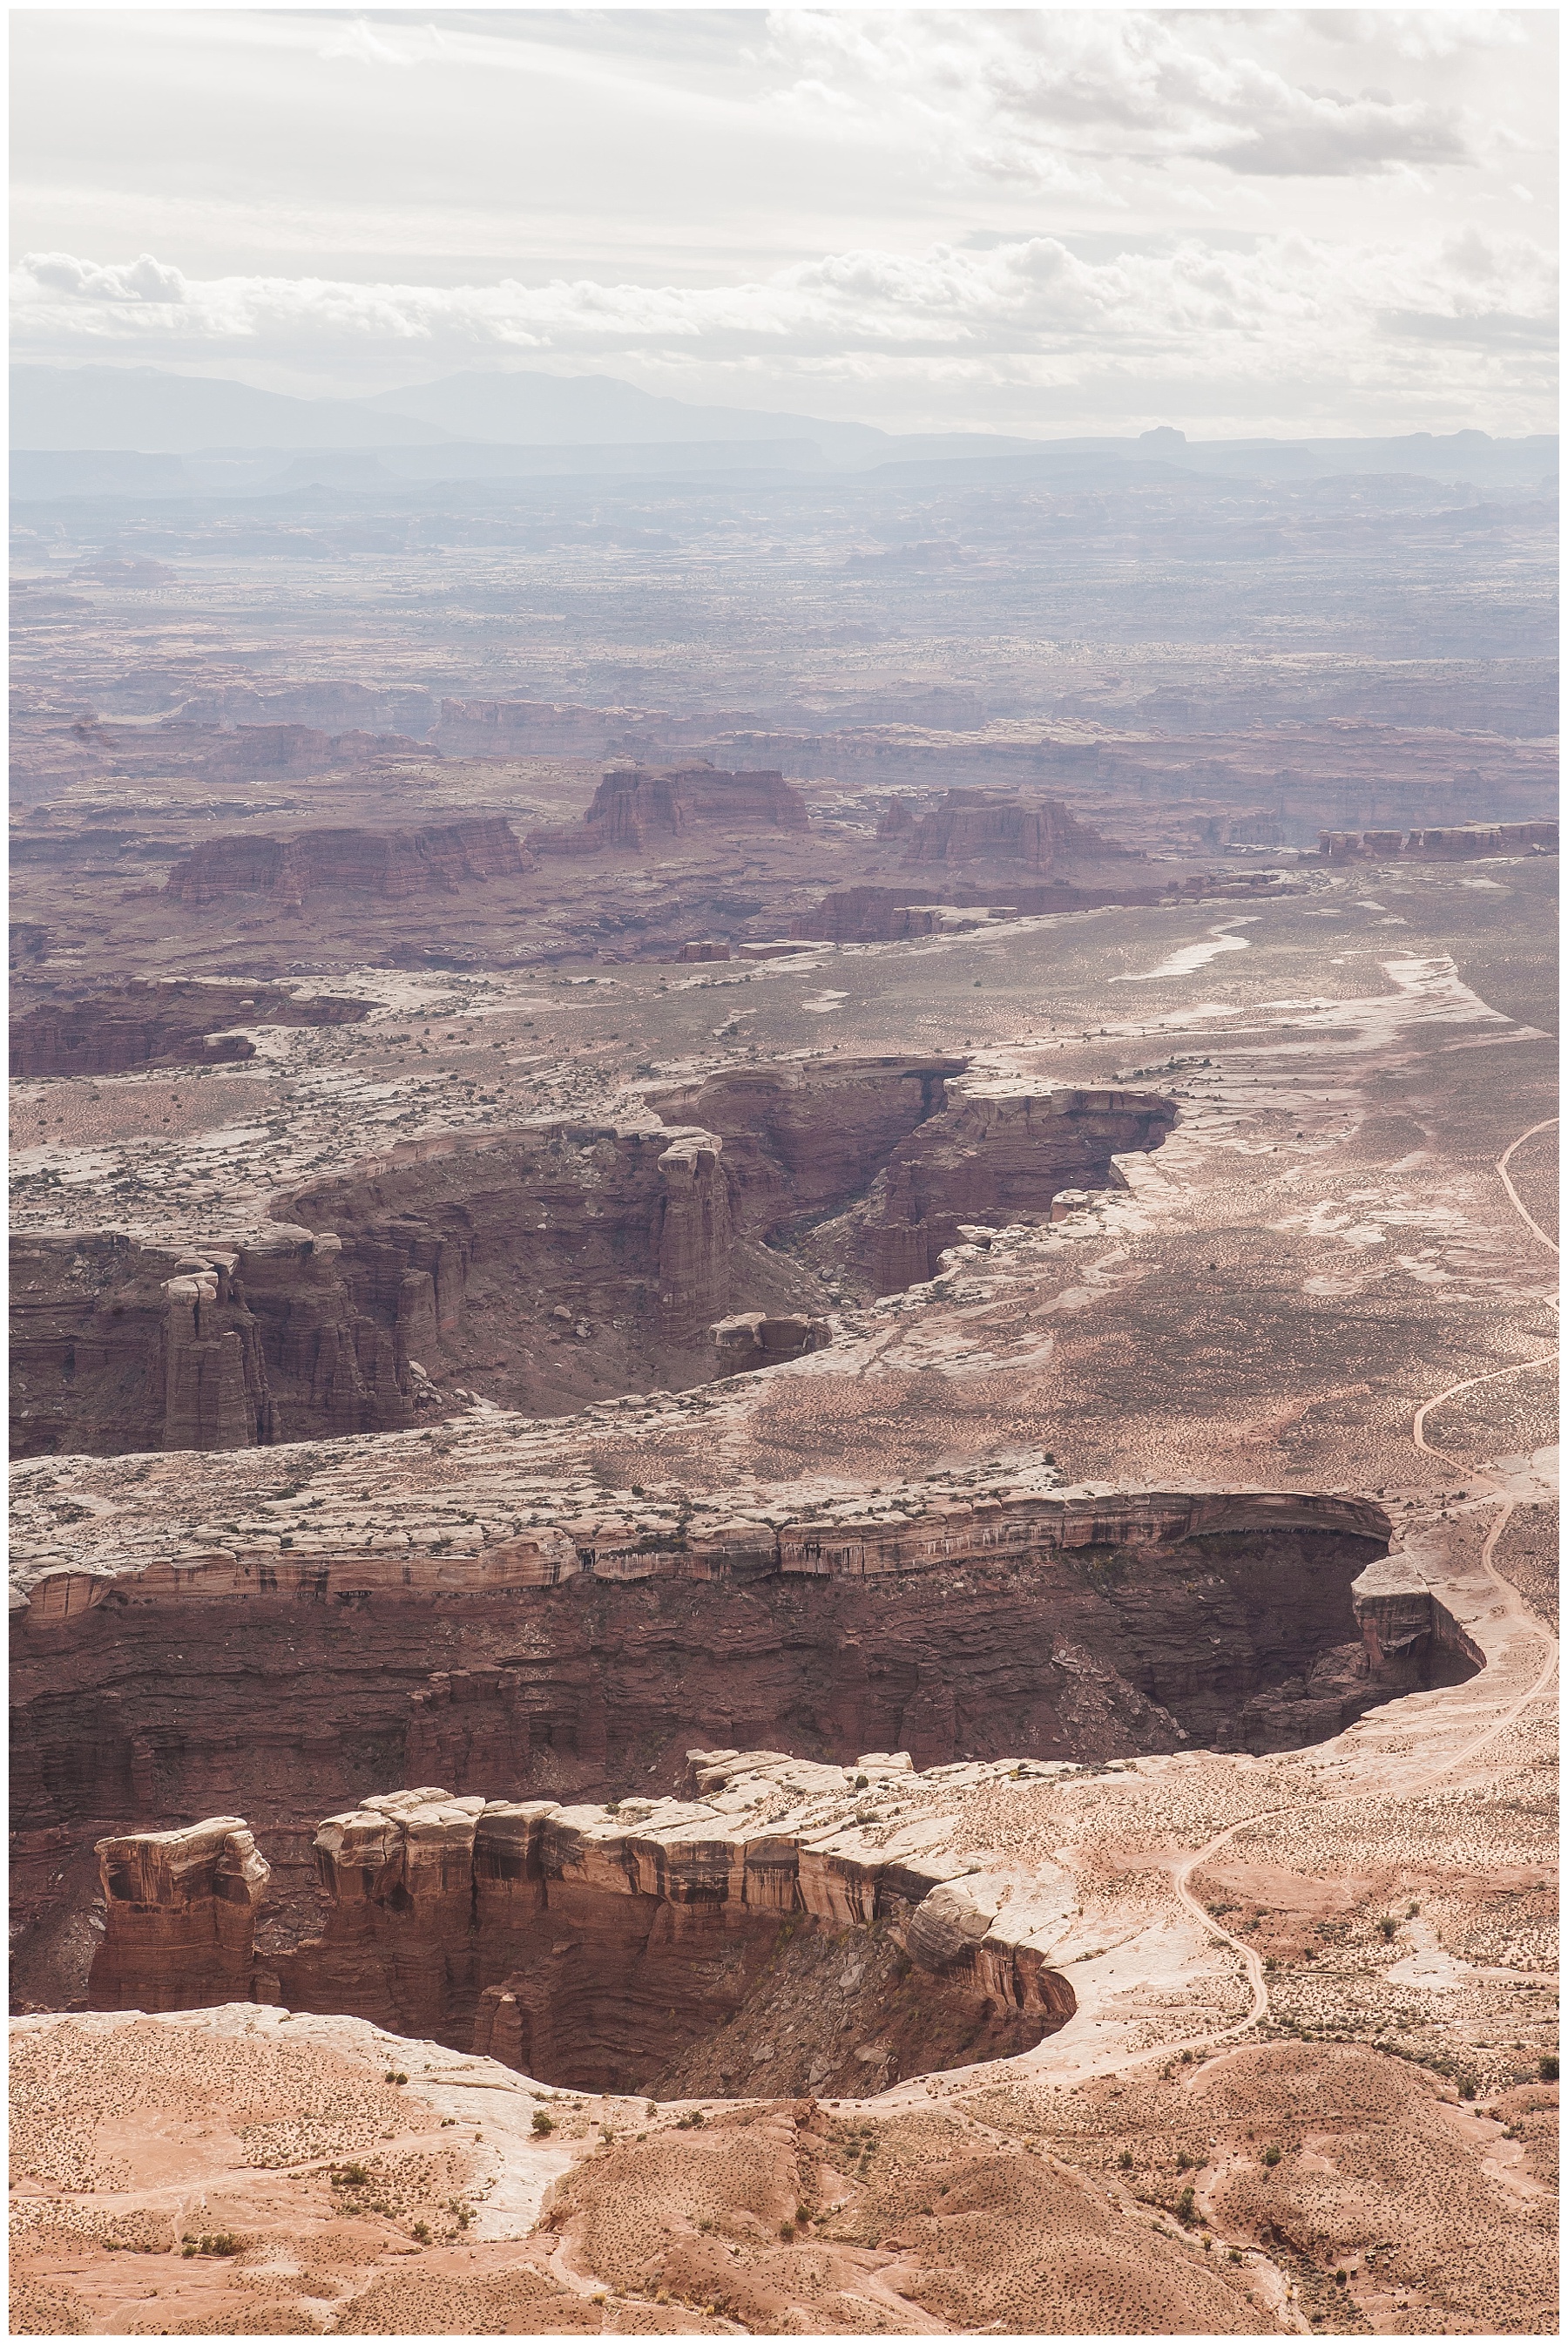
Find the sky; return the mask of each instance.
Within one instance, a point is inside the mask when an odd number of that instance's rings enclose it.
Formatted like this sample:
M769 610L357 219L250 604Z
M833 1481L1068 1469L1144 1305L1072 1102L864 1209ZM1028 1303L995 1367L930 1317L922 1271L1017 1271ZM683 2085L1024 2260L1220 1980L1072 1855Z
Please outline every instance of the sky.
M345 10L55 8L12 13L14 355L55 364L150 364L312 396L360 396L479 367L609 374L674 397L869 421L894 430L980 429L1048 437L1175 425L1194 438L1481 429L1501 435L1554 429L1556 11L1231 9Z

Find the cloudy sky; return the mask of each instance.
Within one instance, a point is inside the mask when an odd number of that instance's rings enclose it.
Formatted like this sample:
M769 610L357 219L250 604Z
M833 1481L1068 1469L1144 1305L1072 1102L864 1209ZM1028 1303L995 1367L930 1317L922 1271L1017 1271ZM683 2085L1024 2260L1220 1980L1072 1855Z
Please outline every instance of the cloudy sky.
M518 10L49 9L13 14L13 293L16 354L61 363L153 363L302 393L356 394L499 365L609 373L675 396L926 429L1124 432L1171 421L1191 434L1553 429L1555 12L1527 10Z

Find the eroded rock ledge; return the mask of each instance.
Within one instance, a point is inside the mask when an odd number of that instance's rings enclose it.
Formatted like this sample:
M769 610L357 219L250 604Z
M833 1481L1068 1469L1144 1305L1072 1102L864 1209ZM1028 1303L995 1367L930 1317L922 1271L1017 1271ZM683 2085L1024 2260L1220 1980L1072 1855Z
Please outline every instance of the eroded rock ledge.
M403 1593L487 1594L557 1587L584 1572L600 1580L753 1581L779 1575L834 1579L910 1573L991 1560L1027 1561L1077 1548L1170 1548L1193 1537L1317 1531L1386 1545L1392 1525L1382 1506L1367 1498L1258 1490L1114 1490L1105 1484L1060 1490L1050 1467L1040 1464L1014 1489L970 1500L925 1484L884 1487L873 1508L850 1502L810 1507L799 1519L766 1520L748 1491L731 1519L710 1500L705 1521L654 1511L628 1519L608 1510L556 1526L528 1527L464 1513L467 1492L424 1521L408 1506L351 1526L327 1519L286 1531L258 1524L233 1543L186 1548L126 1567L81 1571L66 1567L14 1578L32 1629L56 1627L110 1599L117 1607L170 1600L306 1598L342 1601Z
M16 1455L237 1449L314 1437L396 1432L446 1410L474 1379L487 1397L548 1417L612 1391L681 1387L776 1364L827 1344L830 1293L892 1294L931 1277L978 1213L1023 1228L1048 1224L1060 1194L1121 1179L1115 1157L1160 1147L1175 1120L1175 1103L1159 1093L968 1079L965 1058L902 1056L764 1064L682 1086L649 1086L641 1120L617 1125L549 1119L494 1133L440 1137L274 1199L271 1222L186 1249L137 1241L115 1229L20 1238L12 1248L13 1447ZM738 1344L733 1320L749 1315L765 1330Z
M766 1752L690 1752L692 1797L593 1805L458 1796L430 1787L377 1795L321 1824L314 1846L325 1913L320 1933L289 1950L256 1955L252 1933L268 1873L243 1824L225 1817L179 1832L104 1840L97 1847L106 1923L88 1991L94 2007L184 2008L241 1993L299 2009L348 2013L497 2057L541 2079L592 2088L613 2075L626 2089L648 2089L845 1930L877 1933L859 1972L879 2056L831 2039L811 2050L805 2081L840 2068L862 2088L871 2064L882 2073L1023 2049L1064 2024L1077 2006L1050 1956L1077 1917L1070 1879L1050 1864L1019 1865L952 1852L952 1815L920 1812L920 1797L943 1779L915 1775L908 1753L868 1753L845 1769ZM980 1778L990 1770L959 1767L947 1774Z

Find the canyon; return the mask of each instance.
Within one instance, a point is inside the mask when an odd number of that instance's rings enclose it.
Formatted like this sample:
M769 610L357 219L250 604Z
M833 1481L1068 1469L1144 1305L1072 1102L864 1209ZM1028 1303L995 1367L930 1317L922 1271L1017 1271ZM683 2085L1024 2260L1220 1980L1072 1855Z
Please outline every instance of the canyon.
M616 1808L457 1797L432 1787L380 1794L320 1824L313 1844L324 1907L320 1935L256 1960L253 1934L268 1873L248 1834L229 1818L172 1833L98 1842L107 1926L88 1984L95 2006L181 2008L236 1997L356 2015L403 2034L417 2030L570 2089L652 2091L759 2001L766 2007L844 1931L875 1932L886 1943L866 1945L863 2028L886 2037L882 2071L1027 2049L1072 2014L1072 1989L1049 1965L1049 1945L1073 1916L1066 1881L1034 1878L1015 1900L1012 1882L931 1850L931 1829L916 1826L885 1844L822 1819L857 1783L882 1797L901 1788L909 1762L870 1753L845 1771L757 1753L696 1752L689 1761L707 1798L623 1801ZM907 2002L895 2017L880 2006L890 1945ZM798 2088L820 2087L833 2062L815 2055ZM866 2065L848 2044L838 2046L846 2082Z
M870 1512L810 1510L765 1533L739 1493L670 1528L648 1510L541 1523L537 1498L513 1496L531 1519L498 1520L495 1494L417 1517L407 1502L367 1531L362 1500L279 1502L224 1546L165 1541L166 1557L103 1573L45 1571L15 1618L15 1809L21 1842L51 1865L105 1834L198 1824L216 1788L261 1836L272 1865L270 1954L299 1939L310 1904L309 1844L323 1798L359 1803L377 1783L444 1781L457 1797L572 1801L674 1795L688 1784L692 1746L794 1751L829 1769L823 1784L851 1785L866 1747L903 1752L896 1765L928 1772L988 1757L1060 1767L1197 1745L1266 1752L1330 1737L1391 1693L1465 1681L1480 1656L1466 1630L1412 1584L1357 1588L1388 1540L1388 1517L1365 1502L1241 1492L1127 1496L1062 1491L1039 1463L1001 1497L911 1486ZM55 1959L48 1898L24 1923L19 1976Z
M72 1003L41 1005L12 1024L10 1072L14 1077L116 1075L142 1066L214 1065L243 1062L256 1056L256 1046L245 1028L253 1026L334 1025L363 1019L370 1005L280 986L145 979Z
M280 1198L270 1224L174 1252L104 1232L15 1239L12 1260L14 1440L17 1453L237 1448L318 1435L398 1430L440 1406L439 1385L457 1381L541 1414L569 1411L593 1385L624 1390L683 1385L774 1359L825 1340L829 1278L881 1295L930 1276L969 1217L1047 1220L1058 1192L1113 1182L1116 1154L1159 1145L1175 1110L1156 1094L977 1088L961 1056L761 1065L689 1087L647 1086L643 1127L559 1123L395 1150L391 1159ZM739 1341L733 1320L756 1316L756 1340Z
M845 478L778 469L498 478L253 468L20 498L14 625L12 1832L15 2333L1524 2333L1550 2319L1554 2086L1554 722L1549 512L1537 487L1410 474L1396 450L1331 477L1234 450L1221 477L1171 433L1141 456L890 463Z

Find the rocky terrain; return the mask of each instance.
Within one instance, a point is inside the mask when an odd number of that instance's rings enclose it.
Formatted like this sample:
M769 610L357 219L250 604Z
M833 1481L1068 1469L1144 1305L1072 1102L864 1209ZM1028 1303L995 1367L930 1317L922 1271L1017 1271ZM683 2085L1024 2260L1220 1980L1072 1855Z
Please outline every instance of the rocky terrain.
M1554 827L1546 520L1536 496L1419 480L1004 481L930 467L849 480L411 485L21 506L12 963L14 2333L1542 2333L1554 2280Z

